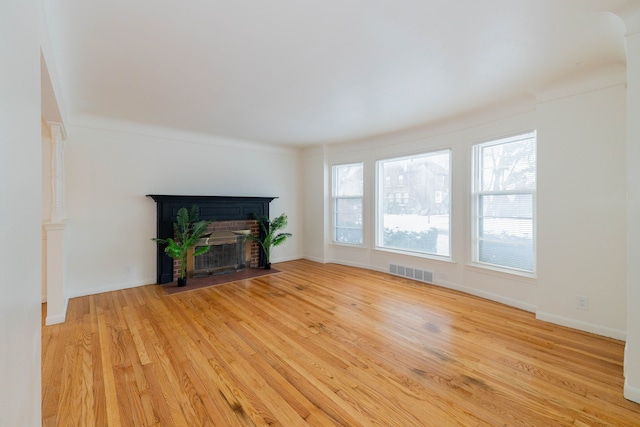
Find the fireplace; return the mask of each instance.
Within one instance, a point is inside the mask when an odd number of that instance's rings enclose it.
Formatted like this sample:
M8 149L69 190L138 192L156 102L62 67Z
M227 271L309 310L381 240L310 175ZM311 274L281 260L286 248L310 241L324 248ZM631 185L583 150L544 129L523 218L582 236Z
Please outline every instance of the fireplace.
M247 267L246 246L246 235L241 232L245 230L239 230L234 232L230 231L214 232L208 237L200 240L196 243L194 250L207 245L210 249L205 253L193 258L193 270L188 272L193 277L205 277L211 275L230 273L245 269ZM250 258L247 262L251 263Z
M269 203L276 197L249 197L215 196L159 195L147 195L156 201L157 207L157 237L165 239L173 236L173 226L178 210L183 207L189 208L196 204L200 209L200 218L204 220L213 220L210 229L213 235L221 232L230 233L246 233L246 229L252 233L259 234L260 230L254 215L261 216L269 216ZM171 283L178 274L179 264L164 253L162 245L158 245L157 254L157 284ZM253 266L264 265L264 255L254 241L250 244L245 242L245 266ZM236 261L232 270L230 260L228 265L218 269L202 268L214 274L235 271L238 267ZM231 251L237 254L238 248L215 248L210 245L214 255L221 256L220 251L226 251L224 256L231 258ZM194 258L193 272L196 273L196 262L205 261L199 259L207 254ZM243 241L245 236L240 236Z

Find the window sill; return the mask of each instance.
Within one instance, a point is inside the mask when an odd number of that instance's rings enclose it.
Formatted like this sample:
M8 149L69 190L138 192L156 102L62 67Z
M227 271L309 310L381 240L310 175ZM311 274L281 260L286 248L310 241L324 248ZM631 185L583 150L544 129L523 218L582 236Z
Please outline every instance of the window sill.
M362 244L354 244L339 242L330 242L329 245L333 246L349 248L358 249L366 249L366 247Z

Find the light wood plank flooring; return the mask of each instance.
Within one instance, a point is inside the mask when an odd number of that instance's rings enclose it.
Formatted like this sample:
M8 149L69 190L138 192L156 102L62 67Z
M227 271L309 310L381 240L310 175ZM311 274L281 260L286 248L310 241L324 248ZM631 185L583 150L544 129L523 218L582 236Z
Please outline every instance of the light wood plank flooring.
M278 274L168 296L156 285L72 299L65 324L43 327L43 425L48 426L406 426L501 425L556 426L640 425L640 405L623 399L623 343L535 320L533 314L464 294L380 273L337 265L322 265L304 260L277 264Z

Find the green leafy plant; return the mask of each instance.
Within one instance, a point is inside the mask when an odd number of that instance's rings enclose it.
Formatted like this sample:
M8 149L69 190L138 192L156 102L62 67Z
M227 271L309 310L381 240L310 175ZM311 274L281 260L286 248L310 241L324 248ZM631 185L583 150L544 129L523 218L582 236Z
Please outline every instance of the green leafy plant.
M176 220L173 224L174 236L165 239L159 238L153 238L154 241L166 245L164 252L173 259L180 260L181 267L180 274L180 278L184 280L186 278L187 258L189 250L194 247L198 240L207 235L207 231L209 224L214 221L199 220L199 208L195 204L189 211L184 206L178 210ZM209 246L201 246L194 250L193 256L198 256L208 252L210 248Z
M273 247L281 245L287 239L293 235L290 233L278 233L278 231L286 227L288 223L287 215L284 213L279 216L271 220L266 216L259 217L255 214L254 216L258 221L262 230L262 237L260 238L250 235L246 236L249 240L253 240L258 242L265 254L265 269L270 269L271 261L271 250Z

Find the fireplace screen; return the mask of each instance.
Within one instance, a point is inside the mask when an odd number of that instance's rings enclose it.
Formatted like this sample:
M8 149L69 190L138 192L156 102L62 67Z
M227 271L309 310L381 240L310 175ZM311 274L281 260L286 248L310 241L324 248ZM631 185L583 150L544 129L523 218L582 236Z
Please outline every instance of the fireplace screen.
M201 246L210 245L210 250L204 254L198 256L194 258L194 264L193 277L203 277L216 274L223 274L240 270L246 268L246 238L244 233L224 231L212 233L210 237L200 240L196 245L196 249Z

